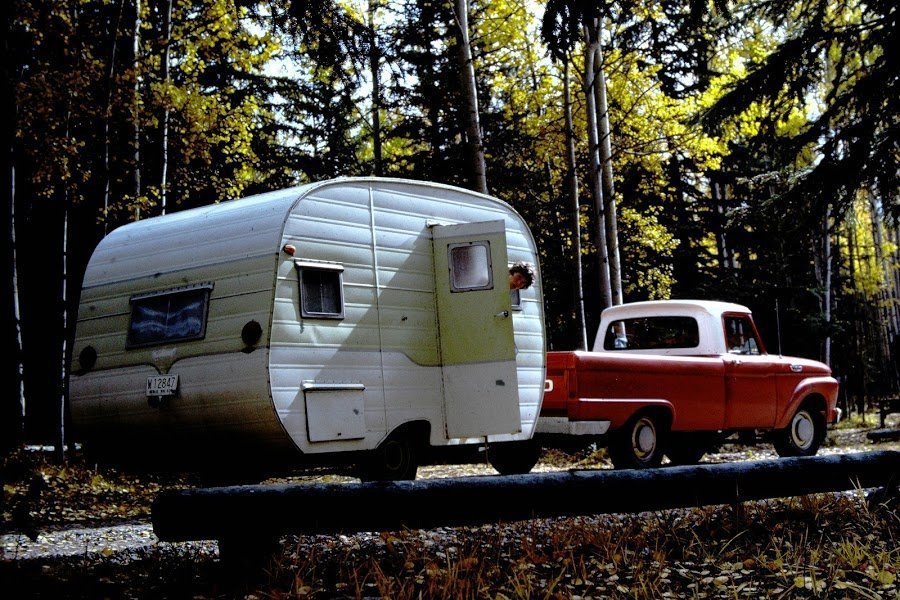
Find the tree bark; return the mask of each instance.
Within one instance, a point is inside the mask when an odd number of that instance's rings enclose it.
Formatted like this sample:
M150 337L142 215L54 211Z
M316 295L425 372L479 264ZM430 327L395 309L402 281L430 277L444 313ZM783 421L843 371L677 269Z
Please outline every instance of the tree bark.
M596 45L594 90L596 103L601 179L605 204L605 222L611 296L612 303L616 305L623 303L623 295L617 221L617 208L615 194L611 147L611 136L602 48L599 39Z
M590 151L590 182L594 201L595 229L595 241L598 265L598 285L600 293L601 310L612 305L606 226L605 208L602 185L597 122L597 114L594 90L595 80L595 67L596 47L599 43L599 35L596 28L585 27L584 93L585 97L588 135Z
M580 210L574 129L572 113L572 100L570 84L569 60L567 56L563 63L564 102L567 175L567 189L572 210L573 224L573 244L575 264L575 291L576 309L582 350L588 350L588 343L584 303Z
M381 5L381 0L370 0L368 7L368 23L370 40L369 57L372 82L372 131L374 172L375 176L383 176L382 142L381 135L381 112L382 106L380 76L380 51L376 34L375 13Z
M468 29L468 0L456 0L455 6L458 34L458 57L460 65L460 78L464 96L466 100L467 122L467 139L470 149L472 165L472 188L484 194L488 193L485 158L480 123L476 82Z
M170 110L168 96L165 101L162 122L160 192L160 214L166 214L167 208L167 187L169 131ZM173 0L168 0L163 11L163 25L164 47L162 59L162 81L167 90L170 78L169 68L170 58L171 24Z
M140 220L141 172L141 166L140 151L141 147L140 104L140 89L139 66L141 14L141 0L134 0L135 13L133 39L133 58L134 82L132 104L133 144L134 175L133 184L135 208L135 220Z

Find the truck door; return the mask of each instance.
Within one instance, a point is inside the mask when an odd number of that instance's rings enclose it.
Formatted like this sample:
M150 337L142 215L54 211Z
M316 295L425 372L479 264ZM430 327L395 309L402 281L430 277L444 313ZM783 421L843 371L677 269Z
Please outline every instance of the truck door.
M726 428L770 428L774 426L777 406L777 395L775 377L778 367L778 359L764 353L755 330L747 316L724 316L723 321L726 337L728 354L724 357L726 384Z
M438 320L447 434L449 438L482 437L492 434L521 432L517 376L504 220L432 226Z

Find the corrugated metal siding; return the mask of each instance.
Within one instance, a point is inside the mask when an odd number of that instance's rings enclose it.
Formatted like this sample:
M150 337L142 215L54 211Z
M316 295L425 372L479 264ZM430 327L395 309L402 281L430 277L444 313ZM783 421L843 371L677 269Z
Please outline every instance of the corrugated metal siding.
M99 244L87 268L79 311L69 400L76 427L88 441L141 448L150 440L164 440L169 446L243 442L258 447L291 448L272 406L268 380L267 340L271 314L275 268L285 215L302 190L286 190L274 194L218 204L133 223L115 230ZM130 349L125 344L131 308L129 300L133 295L213 281L204 339ZM145 393L147 377L167 370L180 376L179 393L162 409L149 407ZM242 353L241 328L252 319L264 328L259 346L253 353ZM98 351L97 365L91 372L79 375L78 353L89 344Z
M528 260L538 265L533 240L519 217L496 200L436 185L364 179L316 184L143 221L118 229L100 244L89 265L78 320L75 355L88 343L98 349L98 366L90 373L72 376L71 399L76 425L99 436L117 437L138 446L146 438L225 443L231 440L256 447L285 448L289 438L304 451L326 452L373 447L398 424L423 417L432 423L432 444L461 442L444 439L430 222L452 223L506 219L509 260ZM205 281L214 281L205 340L131 350L124 350L131 295ZM365 440L308 444L302 381L363 382ZM530 434L537 416L543 385L543 312L539 286L522 293L523 310L513 313L524 437ZM300 319L298 281L293 260L278 252L284 243L295 244L298 258L340 262L344 267L345 319ZM165 411L149 408L144 392L146 377L157 372L155 354L169 354L181 379L181 392ZM250 354L241 353L240 328L252 318L264 327L260 347ZM374 186L375 214L369 211L369 187ZM373 224L378 253L372 252Z
M399 424L424 417L432 423L431 440L434 444L459 442L445 439L436 317L431 233L427 224L435 221L445 224L506 219L509 260L526 260L537 264L534 243L524 223L509 208L489 198L427 184L393 183L375 180L359 180L316 188L300 201L286 224L284 242L296 245L298 258L341 262L345 266L344 277L346 312L344 320L300 319L297 276L290 264L279 268L273 326L272 357L273 396L278 413L295 442L306 452L374 447L383 436ZM364 382L367 436L365 440L310 444L307 440L303 395L300 386L303 380ZM515 437L530 436L538 413L544 378L544 343L542 301L538 287L523 293L523 310L514 314L523 434ZM296 365L301 352L304 358L315 354L320 361ZM374 216L369 214L369 186L373 187ZM374 264L377 268L378 293L376 299ZM377 253L372 254L373 224Z

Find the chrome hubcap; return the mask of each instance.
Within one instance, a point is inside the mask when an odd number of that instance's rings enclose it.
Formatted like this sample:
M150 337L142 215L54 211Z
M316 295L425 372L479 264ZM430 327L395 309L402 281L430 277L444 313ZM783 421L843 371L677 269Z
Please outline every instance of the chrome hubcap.
M632 445L635 455L642 460L646 459L652 455L656 446L656 433L654 424L650 419L642 418L637 422L633 431L632 441Z
M805 449L809 448L813 442L815 429L812 417L807 411L803 410L798 412L794 417L792 423L791 430L793 442L798 448Z

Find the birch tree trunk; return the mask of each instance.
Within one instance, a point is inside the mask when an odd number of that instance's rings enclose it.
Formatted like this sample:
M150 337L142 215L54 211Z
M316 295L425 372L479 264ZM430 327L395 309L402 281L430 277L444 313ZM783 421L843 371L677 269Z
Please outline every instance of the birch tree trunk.
M605 204L605 223L611 297L611 302L616 305L623 303L620 255L618 237L617 217L611 149L611 135L608 108L606 82L603 66L603 55L598 33L598 43L596 44L594 89L597 113L597 120L599 147L599 156L601 168L601 179Z
M380 76L380 54L375 23L375 15L377 10L381 5L381 0L370 0L368 7L368 23L370 40L369 57L372 82L372 127L374 170L375 176L382 176L383 172L382 142L381 135L381 112L382 106Z
M594 90L595 80L595 66L596 48L599 43L599 34L596 28L585 27L584 93L585 98L590 161L590 183L594 201L595 229L595 241L598 264L598 283L602 310L612 305L604 199L601 178L601 170L597 122L597 114Z
M68 299L68 222L70 199L68 188L63 193L63 205L61 255L61 284L62 340L58 406L58 428L54 454L57 461L61 463L65 460L65 455L67 442L66 419L66 409L68 398L68 358L70 350L69 344Z
M470 149L472 164L472 184L474 189L484 194L488 193L485 158L481 132L477 93L476 83L468 29L468 0L456 0L455 9L459 39L458 47L461 84L466 101L467 119L467 139Z
M824 342L823 362L831 366L831 333L832 311L831 301L832 291L832 266L833 262L831 238L832 230L831 208L828 204L823 224L822 239L822 279L823 301L823 316L826 326L827 333Z
M9 227L10 253L9 257L10 289L13 321L15 333L14 348L14 354L16 378L15 385L17 393L17 407L15 417L18 421L9 427L9 433L15 437L8 441L11 447L21 442L24 436L24 419L26 412L26 401L24 385L23 343L22 334L17 261L16 216L16 199L15 138L13 125L10 130L8 153L9 179L8 191L9 197ZM14 115L17 109L13 107Z
M120 0L117 16L112 34L112 48L110 58L108 76L108 89L106 109L104 115L103 160L104 169L103 216L103 237L108 233L109 215L109 208L111 189L110 146L109 132L112 109L115 76L117 60L118 34L124 9L125 0Z
M572 210L573 224L573 245L575 264L575 300L581 344L580 349L588 350L588 344L583 292L583 278L579 197L575 142L572 112L572 100L570 84L569 60L567 56L563 63L564 104L567 177L567 189Z
M140 220L140 206L139 201L141 194L141 172L140 151L141 147L140 104L140 88L139 65L140 41L141 13L141 0L134 0L135 12L133 39L133 58L134 84L132 100L133 141L134 181L135 220Z
M868 196L871 217L874 252L876 259L876 264L879 271L878 278L881 282L881 288L878 294L879 305L878 309L882 330L882 350L891 379L890 383L892 391L896 391L900 382L900 369L893 351L893 345L898 335L892 308L896 301L896 297L891 270L892 266L885 251L885 234L883 224L883 212L877 199L870 190Z
M166 214L167 206L167 183L170 109L167 96L162 121L161 151L160 202L161 214ZM164 48L162 59L162 80L164 86L167 90L170 79L170 58L171 24L173 0L168 0L163 11L163 26Z

